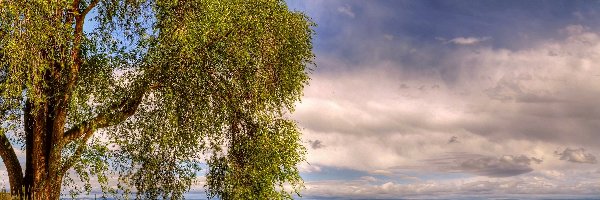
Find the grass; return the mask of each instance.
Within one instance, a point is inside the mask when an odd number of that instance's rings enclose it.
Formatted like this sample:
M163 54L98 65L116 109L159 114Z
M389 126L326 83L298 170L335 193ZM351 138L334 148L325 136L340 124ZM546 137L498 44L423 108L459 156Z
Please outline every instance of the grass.
M10 193L2 192L0 192L0 200L10 200L12 199Z

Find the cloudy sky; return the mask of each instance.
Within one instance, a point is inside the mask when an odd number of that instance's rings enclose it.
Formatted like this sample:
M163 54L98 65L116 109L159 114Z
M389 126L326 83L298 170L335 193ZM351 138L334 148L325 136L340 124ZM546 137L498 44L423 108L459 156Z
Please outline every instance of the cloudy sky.
M312 79L293 117L303 129L308 152L308 163L301 166L307 187L303 194L308 199L341 198L470 198L478 197L501 198L583 198L600 196L600 103L600 1L412 1L290 0L288 5L293 9L305 12L318 24L314 41L317 66L311 74Z

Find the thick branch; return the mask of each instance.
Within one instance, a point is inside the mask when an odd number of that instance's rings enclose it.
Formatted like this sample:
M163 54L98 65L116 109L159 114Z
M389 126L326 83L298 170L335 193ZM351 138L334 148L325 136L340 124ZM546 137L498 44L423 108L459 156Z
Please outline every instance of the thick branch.
M91 2L85 10L81 12L81 17L82 15L85 19L85 17L99 2L99 0L95 0Z
M64 133L64 140L66 144L82 137L86 133L91 131L92 133L98 129L103 128L120 123L124 121L135 113L138 107L141 103L145 92L141 91L134 96L124 100L119 104L114 106L105 113L100 114L90 120L86 121L74 126L69 130Z
M75 23L74 37L72 50L71 54L72 64L69 70L70 72L65 87L62 96L56 100L56 110L53 110L55 119L53 126L53 130L57 130L53 132L53 140L62 143L63 141L63 129L67 116L67 106L76 85L82 61L81 54L81 48L83 36L83 27L86 15L98 4L99 0L94 0L80 13L74 13ZM80 2L79 0L74 0L72 7L73 10L78 11L78 9Z
M90 130L86 132L84 132L84 136L82 139L81 143L76 150L73 155L72 154L64 164L61 169L60 168L59 174L64 174L76 163L83 153L83 152L87 146L86 144L90 137L93 135L94 131Z
M73 19L78 13L78 9L80 2L80 0L74 0L72 3L72 4L71 8L67 10L67 13L65 22L66 22L65 24L71 25L72 21L73 23Z
M0 155L6 167L8 172L11 194L17 196L21 196L21 188L23 185L23 174L21 166L14 150L8 139L4 133L0 133Z
M75 13L74 17L75 19L74 41L73 42L72 58L73 64L71 68L72 75L70 81L73 82L76 80L78 70L81 62L80 59L80 52L81 42L83 35L83 27L85 20L86 15L99 3L99 0L93 0L84 10L79 13ZM73 1L73 9L76 10L79 5L79 0Z
M89 139L97 129L108 127L122 122L134 114L141 103L145 92L143 90L138 92L132 97L128 99L124 99L120 104L113 106L107 113L99 114L94 118L77 125L64 133L64 144L80 139L81 139L81 143L73 154L65 163L61 168L60 173L63 174L69 169L78 161L86 147L86 144ZM154 88L154 86L149 86L148 88Z
M67 83L63 101L68 102L71 94L74 88L77 81L78 76L80 67L82 62L81 59L81 47L83 36L83 27L85 20L86 15L99 3L99 0L93 0L81 13L75 14L74 19L75 17L75 26L74 35L73 46L71 54L72 64L70 70L70 75ZM81 3L77 0L73 2L73 9L77 10L78 4Z
M70 72L70 77L67 86L67 91L71 90L75 83L77 79L77 77L81 63L80 55L81 47L81 43L83 35L83 27L85 18L84 17L86 16L78 15L80 16L75 16L75 26L74 35L73 48L71 54L73 64L71 65Z

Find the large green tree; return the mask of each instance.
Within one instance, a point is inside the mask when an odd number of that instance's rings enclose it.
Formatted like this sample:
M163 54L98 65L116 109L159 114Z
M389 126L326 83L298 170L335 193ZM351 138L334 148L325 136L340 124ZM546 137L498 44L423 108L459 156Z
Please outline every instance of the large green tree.
M304 159L305 150L301 143L299 130L295 123L286 117L293 109L307 83L309 66L313 57L311 50L312 24L304 14L290 11L283 0L0 0L0 155L7 169L12 195L29 199L58 199L65 184L73 191L90 190L90 180L97 180L105 193L147 199L179 199L194 183L201 166L206 163L206 189L209 196L224 199L270 199L289 198L303 186L296 165ZM23 152L26 158L24 164L19 162L19 152ZM85 183L80 190L78 178Z

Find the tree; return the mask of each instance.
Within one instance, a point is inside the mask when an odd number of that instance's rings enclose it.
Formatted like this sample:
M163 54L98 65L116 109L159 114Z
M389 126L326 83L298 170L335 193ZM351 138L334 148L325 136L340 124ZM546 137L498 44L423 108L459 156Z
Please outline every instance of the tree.
M303 13L289 11L283 0L124 0L0 0L0 116L3 122L0 128L0 155L7 169L12 195L29 199L59 199L62 186L69 186L73 192L81 191L72 178L77 177L86 183L83 190L90 190L90 177L96 177L103 192L140 198L181 198L193 183L200 168L207 163L206 186L208 196L224 199L272 199L289 198L302 187L302 180L296 167L304 158L305 150L301 143L299 130L295 123L286 117L293 109L308 81L309 66L313 57L311 40L313 24ZM25 152L26 158L23 167L18 159L17 152Z

